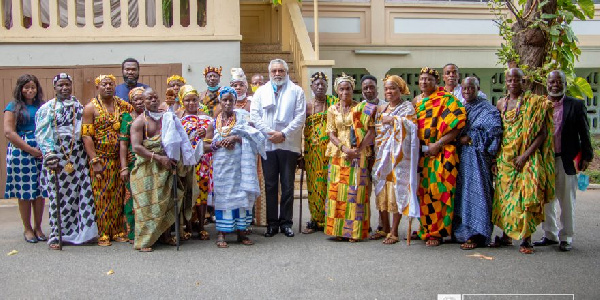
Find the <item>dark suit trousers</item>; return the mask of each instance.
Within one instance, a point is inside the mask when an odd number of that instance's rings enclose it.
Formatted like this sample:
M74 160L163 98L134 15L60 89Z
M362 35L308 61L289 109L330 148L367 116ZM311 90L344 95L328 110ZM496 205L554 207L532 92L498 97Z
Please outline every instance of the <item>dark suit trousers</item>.
M273 151L267 151L267 160L262 160L266 192L267 220L268 226L273 227L291 227L293 223L292 221L293 215L293 205L295 173L299 154L291 151L278 149ZM279 184L281 184L281 200L278 208Z

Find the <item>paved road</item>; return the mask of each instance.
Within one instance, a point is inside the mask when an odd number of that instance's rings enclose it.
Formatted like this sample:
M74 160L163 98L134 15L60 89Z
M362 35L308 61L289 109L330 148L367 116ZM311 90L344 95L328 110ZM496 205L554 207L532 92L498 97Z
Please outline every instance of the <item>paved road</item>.
M438 299L438 294L548 294L575 294L575 299L600 299L600 251L598 245L600 238L600 190L578 193L577 213L577 234L572 252L560 253L556 247L539 247L534 255L527 256L519 253L517 246L498 249L477 249L473 251L461 251L456 244L444 244L436 248L425 247L423 242L417 240L410 247L404 243L388 246L372 241L353 244L329 240L321 233L288 238L280 234L272 238L252 235L257 245L248 247L232 242L229 249L218 249L214 244L214 226L209 227L213 241L194 240L184 244L179 252L168 246L157 247L153 253L140 253L132 250L128 244L116 244L111 247L83 246L66 246L63 252L47 250L46 244L28 244L23 241L17 207L7 205L0 206L0 299L27 298L90 298L95 299L126 298L282 299ZM465 299L573 299L565 296L492 297L465 296ZM494 258L490 260L467 256L476 253ZM400 231L405 234L408 223L402 222ZM19 250L18 254L11 256L5 255L12 250ZM308 208L304 206L304 219L308 219ZM541 237L539 230L534 236L535 241ZM262 233L265 229L257 228L255 232ZM112 269L114 274L106 275Z

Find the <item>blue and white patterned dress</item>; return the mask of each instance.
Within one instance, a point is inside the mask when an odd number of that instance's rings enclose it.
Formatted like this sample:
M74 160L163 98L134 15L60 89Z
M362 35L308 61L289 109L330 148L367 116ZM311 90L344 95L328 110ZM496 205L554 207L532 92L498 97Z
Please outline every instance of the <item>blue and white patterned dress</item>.
M234 232L238 230L244 230L252 223L252 209L255 199L260 193L257 173L257 153L266 159L265 144L265 138L261 132L248 125L249 112L237 109L235 113L236 122L230 134L242 137L242 143L236 143L234 149L218 148L213 155L213 162L214 202L216 222L216 230L223 232ZM216 124L213 124L215 129L213 142L225 139L216 128Z
M6 159L7 172L6 183L4 198L15 198L23 200L34 200L40 197L47 197L47 192L40 187L40 175L42 164L42 160L34 157L32 155L9 142L8 145ZM25 122L16 124L16 132L30 147L38 148L35 138L35 116L39 108L34 105L26 105L27 113L25 117ZM9 111L15 113L15 103L14 101L8 104L4 111ZM14 118L17 119L16 113Z
M502 126L500 114L497 108L479 96L472 103L466 102L465 107L467 114L467 122L460 136L467 135L472 139L472 145L463 145L459 146L460 163L458 167L458 174L453 223L454 227L454 236L458 242L465 242L476 235L484 238L486 243L490 242L493 226L491 222L491 217L493 194L493 176L491 172L492 162L500 146L502 139Z

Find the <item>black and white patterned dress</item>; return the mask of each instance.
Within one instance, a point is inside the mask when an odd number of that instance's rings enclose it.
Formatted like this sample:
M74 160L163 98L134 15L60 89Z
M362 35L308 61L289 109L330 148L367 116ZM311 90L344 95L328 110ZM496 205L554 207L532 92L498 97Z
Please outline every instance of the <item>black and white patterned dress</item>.
M45 155L50 152L56 154L60 159L61 171L55 176L47 167L42 167L41 184L49 193L50 204L49 208L51 232L48 243L56 243L58 239L58 232L56 223L57 209L57 192L55 188L55 180L58 179L61 213L62 237L63 242L74 244L81 244L92 240L98 236L98 230L95 219L95 209L86 152L81 137L81 130L83 111L83 107L74 96L71 100L60 101L55 104L56 100L52 99L42 106L36 115L36 139L41 150ZM69 174L65 170L68 161L73 165L74 171ZM75 113L75 122L72 120ZM56 129L54 118L56 118ZM73 148L71 153L71 144Z

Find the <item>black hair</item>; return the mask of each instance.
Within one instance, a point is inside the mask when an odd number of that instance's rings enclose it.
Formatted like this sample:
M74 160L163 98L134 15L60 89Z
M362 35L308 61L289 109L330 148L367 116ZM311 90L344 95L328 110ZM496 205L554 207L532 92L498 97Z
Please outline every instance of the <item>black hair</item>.
M365 74L367 75L362 76L360 81L361 83L361 85L364 81L369 79L374 81L376 85L377 83L377 78L374 76L369 74Z
M139 71L139 62L134 58L129 57L131 58L126 58L122 63L122 71L124 68L125 63L130 62L135 62L137 66Z
M453 66L457 69L459 69L457 65L453 63L447 63L447 64L443 66L442 70L443 70L447 67L449 66Z
M37 90L37 94L34 99L33 105L39 108L42 103L43 95L42 88L36 76L28 74L25 74L20 76L17 80L16 86L13 92L14 101L15 105L14 111L16 118L17 124L23 124L29 121L30 116L26 108L25 100L22 93L22 88L28 83L33 81L36 86Z

